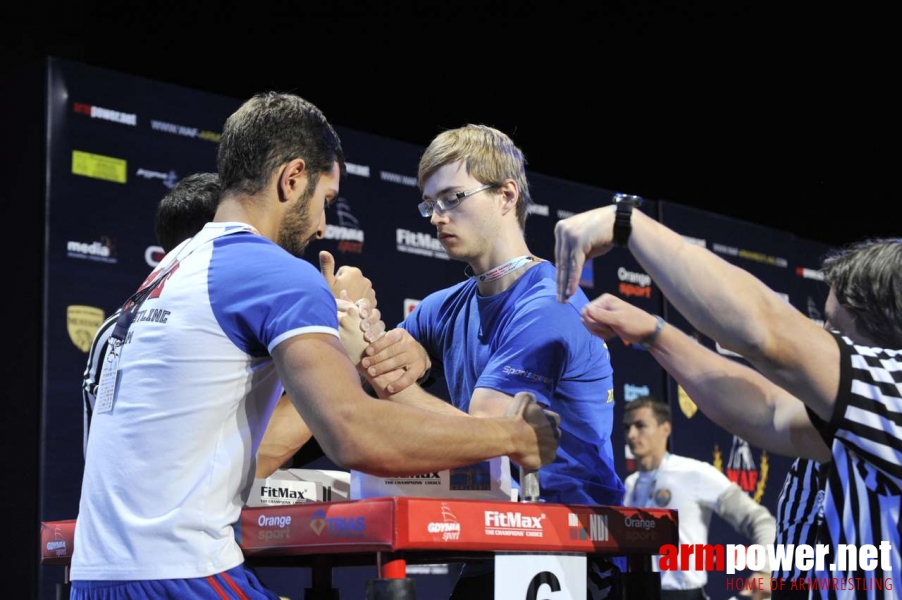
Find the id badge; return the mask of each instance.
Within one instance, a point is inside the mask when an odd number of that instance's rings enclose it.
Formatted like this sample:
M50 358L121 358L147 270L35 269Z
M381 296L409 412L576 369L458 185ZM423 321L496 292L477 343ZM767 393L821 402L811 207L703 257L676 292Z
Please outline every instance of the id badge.
M105 357L97 390L94 408L94 413L106 413L112 410L115 399L119 374L119 363L122 346L110 344Z

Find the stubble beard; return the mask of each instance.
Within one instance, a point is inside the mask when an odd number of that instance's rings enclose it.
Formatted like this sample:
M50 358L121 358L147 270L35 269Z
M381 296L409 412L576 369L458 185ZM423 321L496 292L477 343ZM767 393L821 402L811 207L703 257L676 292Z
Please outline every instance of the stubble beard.
M296 209L286 216L279 229L277 244L295 257L302 258L308 245L316 236L316 232L305 238L301 237L308 224L310 194L305 193L298 201Z

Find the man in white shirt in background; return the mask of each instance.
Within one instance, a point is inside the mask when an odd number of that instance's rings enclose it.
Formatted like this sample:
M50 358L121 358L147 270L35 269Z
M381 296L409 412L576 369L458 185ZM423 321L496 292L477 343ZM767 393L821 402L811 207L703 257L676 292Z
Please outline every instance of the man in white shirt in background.
M637 470L626 479L624 505L645 508L677 509L679 517L679 544L707 544L711 514L716 513L742 535L756 544L772 544L775 536L776 520L768 510L754 501L740 488L710 464L690 458L672 454L666 451L672 428L670 407L649 395L634 400L625 406L623 423L626 440L636 460ZM661 571L662 600L708 600L704 587L707 582L706 570ZM754 575L770 582L770 569ZM756 591L755 600L768 597L761 591ZM653 568L658 571L658 560L653 558ZM688 563L692 567L696 565L694 555ZM764 589L769 595L769 585Z

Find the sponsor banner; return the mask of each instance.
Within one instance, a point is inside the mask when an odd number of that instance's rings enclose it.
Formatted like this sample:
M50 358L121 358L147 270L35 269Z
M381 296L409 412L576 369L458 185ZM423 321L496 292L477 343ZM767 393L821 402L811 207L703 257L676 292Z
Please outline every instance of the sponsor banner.
M130 126L137 126L137 115L132 113L128 113L83 103L75 102L73 106L73 113L89 116L94 119L98 119Z
M390 501L375 500L365 503L352 502L306 503L282 507L244 508L235 535L245 554L250 555L281 548L285 554L314 554L322 551L323 546L333 547L335 552L345 548L351 550L390 550L393 536L392 527L392 506Z
M547 503L502 503L403 498L406 507L406 547L450 546L460 549L587 552L619 550L656 553L666 539L677 539L677 525L674 511L657 509L639 509L628 507L566 505Z
M74 240L67 240L67 257L105 263L114 264L118 261L116 254L116 244L114 240L104 235L99 241L86 242Z
M678 404L681 411L686 418L690 419L694 417L698 410L697 406L682 386L677 385Z
M159 180L167 189L173 189L177 183L179 179L177 172L174 169L167 172L160 172L142 168L138 168L135 174L136 177L149 180Z
M69 564L74 546L75 520L67 520L41 523L41 563L45 565L62 565Z
M892 543L883 539L877 544L866 544L859 546L852 544L838 544L838 552L834 555L830 544L754 544L747 546L739 544L669 544L662 546L658 564L661 571L699 570L714 571L723 571L731 575L748 569L754 572L773 570L787 572L796 569L804 573L813 570L817 572L845 572L849 569L860 569L870 572L879 568L886 572L892 572Z
M339 252L357 254L363 253L365 235L358 219L351 210L350 201L340 196L330 208L324 239L335 241ZM333 215L337 216L338 224L331 223Z
M89 351L94 336L105 318L105 312L101 309L97 307L81 305L69 305L66 312L67 322L67 329L70 339L75 346L85 354Z
M145 248L144 258L147 265L153 268L157 267L162 259L164 258L166 253L162 247L157 245L152 245Z
M251 507L289 505L310 502L328 502L349 499L350 478L348 473L344 471L309 469L279 469L267 478L256 478L244 506Z
M690 236L682 235L682 237L687 243L705 248L707 248L707 243L705 239L698 238Z
M818 281L824 281L824 275L821 269L813 269L799 266L801 267L796 267L795 271L798 276L806 279L810 279Z
M75 150L72 150L72 173L77 175L124 184L127 180L127 160Z
M652 297L652 284L651 277L645 273L637 270L631 270L622 266L617 269L617 275L619 282L618 293L625 298L629 299L633 297L651 299Z
M154 131L189 138L202 140L218 144L221 139L221 133L206 130L202 130L196 127L175 124L160 120L150 120L150 127Z
M396 229L396 248L398 252L423 256L445 260L450 259L437 237L427 233L412 231L404 229Z
M362 165L349 162L346 162L346 169L348 174L366 178L370 177L370 165Z
M304 503L281 507L244 508L236 528L236 538L245 555L301 555L328 552L398 551L408 550L577 552L657 553L662 546L678 544L677 513L672 510L624 507L412 498L380 498L354 501ZM42 564L65 564L71 554L75 521L42 522ZM65 548L58 544L48 547L47 542L66 541Z
M413 311L419 303L420 299L405 298L403 302L403 314L406 319L407 314L408 315L413 312Z
M458 468L404 477L380 477L352 470L350 474L350 499L402 496L415 497L491 500L510 500L512 495L510 460L505 456Z
M752 496L756 502L761 503L765 493L769 472L768 453L761 449L759 462L757 464L751 447L748 442L739 437L734 435L731 450L725 467L722 453L719 446L715 443L713 454L713 466L718 470L724 473L730 480Z
M624 383L623 401L630 402L641 397L652 395L650 388L647 384L638 384Z
M761 263L784 268L788 267L788 263L787 259L781 257L769 255L762 252L740 248L720 243L713 243L711 249L716 253L732 257L735 257Z
M380 180L409 187L418 187L417 180L415 176L404 175L387 171L380 171L379 176Z
M537 215L543 217L550 217L551 213L549 206L544 204L540 204L533 202L528 206L527 211L529 215Z

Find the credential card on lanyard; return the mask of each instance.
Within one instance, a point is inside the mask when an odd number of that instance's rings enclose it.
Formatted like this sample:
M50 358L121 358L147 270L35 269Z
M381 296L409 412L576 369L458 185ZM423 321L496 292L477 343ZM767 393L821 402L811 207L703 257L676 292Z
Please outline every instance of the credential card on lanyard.
M105 413L111 411L114 403L119 375L119 362L121 350L121 346L111 342L108 346L104 359L97 390L94 409L93 413Z

